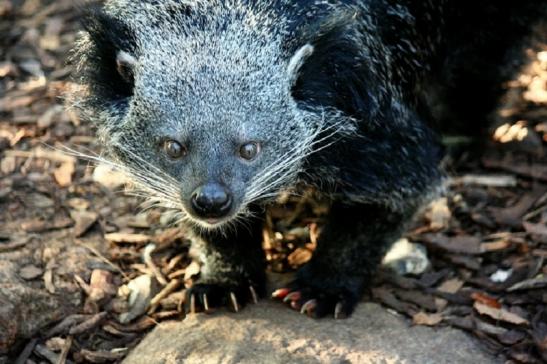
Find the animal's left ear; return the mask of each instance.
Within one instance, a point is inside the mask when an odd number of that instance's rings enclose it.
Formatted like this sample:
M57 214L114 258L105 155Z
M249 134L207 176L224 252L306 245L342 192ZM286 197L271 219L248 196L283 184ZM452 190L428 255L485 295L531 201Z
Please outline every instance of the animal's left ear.
M301 31L302 39L306 39L306 45L297 50L289 63L292 85L291 94L294 100L302 106L316 108L330 108L338 110L346 115L361 119L370 119L374 118L379 106L384 88L382 84L385 72L371 54L377 51L369 44L365 42L366 38L360 26L359 13L351 12L342 12L331 16L317 24L311 24Z
M134 82L133 77L134 79L134 68L137 62L134 56L133 56L127 52L121 50L117 52L116 59L116 66L118 74L128 83L132 84Z
M310 44L306 44L298 49L291 58L287 67L287 73L289 77L290 87L294 87L297 81L299 76L299 72L302 66L306 60L308 58L312 55L314 51L314 47Z

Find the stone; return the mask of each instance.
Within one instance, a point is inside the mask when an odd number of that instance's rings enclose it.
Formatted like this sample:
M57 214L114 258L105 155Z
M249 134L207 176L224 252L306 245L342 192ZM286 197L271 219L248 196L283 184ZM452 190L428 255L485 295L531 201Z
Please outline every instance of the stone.
M419 275L425 272L430 266L430 262L428 258L426 248L422 245L410 242L405 237L395 242L382 261L382 265L392 270L399 275L403 276L406 275Z
M80 310L82 306L82 291L73 278L77 275L88 281L91 274L91 266L101 262L88 249L78 245L68 245L66 239L56 238L62 234L56 232L50 239L44 240L36 238L16 249L0 253L0 364L2 355L14 355L26 341L42 333L51 325ZM48 292L42 280L38 279L41 267L45 267L45 273L50 272L49 284L53 285L55 292L54 294ZM94 245L96 250L102 251L105 245L101 242ZM91 240L84 243L91 245Z
M141 275L129 282L126 286L129 293L127 298L129 305L129 311L120 314L119 319L120 323L126 324L145 313L150 305L152 298L156 295L159 290L158 284L155 278L150 275Z
M64 317L68 311L66 306L63 301L62 297L53 296L42 290L33 288L25 284L17 275L17 265L11 262L0 260L0 355L8 353L17 340L24 338L30 338L50 323L57 321Z
M412 325L406 320L373 303L361 303L349 319L337 320L329 318L314 320L289 309L281 303L264 300L256 305L249 305L239 313L229 313L222 309L211 315L201 314L189 315L181 322L172 321L159 324L125 359L125 364L182 363L350 363L495 363L495 359L484 352L477 342L465 333L451 328L432 328Z
M23 267L20 269L19 274L20 277L26 280L32 280L37 278L43 275L43 270L31 264Z

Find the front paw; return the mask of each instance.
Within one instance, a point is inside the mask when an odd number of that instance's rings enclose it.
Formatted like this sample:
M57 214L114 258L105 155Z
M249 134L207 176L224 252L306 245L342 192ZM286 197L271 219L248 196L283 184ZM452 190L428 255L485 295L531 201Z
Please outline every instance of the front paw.
M186 290L185 305L186 313L193 313L201 311L208 313L213 309L224 306L231 308L234 312L238 312L246 303L250 302L257 303L259 298L263 295L263 289L249 281L245 284L226 284L207 282L200 282L198 281L190 288Z
M281 299L292 308L311 317L319 318L331 315L336 319L346 318L350 316L362 295L364 278L359 277L340 275L326 277L322 274L312 274L304 267L295 280L287 287L276 290L272 295L273 298Z

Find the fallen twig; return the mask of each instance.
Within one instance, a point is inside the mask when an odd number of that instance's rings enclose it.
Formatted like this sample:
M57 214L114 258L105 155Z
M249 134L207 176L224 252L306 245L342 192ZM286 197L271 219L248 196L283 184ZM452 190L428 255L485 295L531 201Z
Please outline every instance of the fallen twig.
M65 364L67 361L67 357L69 353L72 346L73 339L72 336L68 336L66 340L65 339L65 344L62 350L58 360L57 364Z
M152 314L156 310L159 305L161 300L165 298L171 293L175 291L181 284L183 282L179 281L181 280L173 279L155 296L152 299L150 303L150 307L148 311L148 314Z
M95 315L83 322L73 327L69 330L69 334L72 335L77 335L88 331L96 327L97 326L107 317L108 313L106 312L102 312Z
M154 251L156 249L156 245L154 244L149 244L144 248L143 253L143 258L145 263L151 270L159 283L165 286L168 283L166 279L163 275L158 267L154 263L151 255Z

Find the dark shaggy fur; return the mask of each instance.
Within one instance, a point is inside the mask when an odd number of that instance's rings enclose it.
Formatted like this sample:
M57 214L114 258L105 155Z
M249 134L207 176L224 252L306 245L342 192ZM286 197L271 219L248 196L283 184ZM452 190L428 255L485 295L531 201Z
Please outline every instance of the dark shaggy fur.
M264 258L260 246L264 207L279 192L300 184L312 186L333 204L312 260L300 270L289 290L300 293L297 306L315 299L315 316L350 314L390 244L398 238L417 209L440 189L442 174L438 166L443 154L435 130L460 131L476 126L496 104L503 81L509 79L523 60L519 52L533 24L547 13L547 1L523 0L505 3L495 0L475 2L464 0L261 1L255 0L138 1L112 0L85 23L87 32L78 44L75 55L78 66L77 78L87 90L75 96L75 104L98 125L99 133L114 164L131 175L153 202L165 207L191 229L203 268L200 278L188 293L198 306L243 303L252 298L251 285L258 294L264 294ZM223 185L233 199L233 207L223 220L206 220L196 216L188 202L196 187L212 182ZM238 146L250 141L261 142L262 150L256 159L247 163L235 155ZM171 161L162 150L164 140L174 140L185 147L185 157Z

